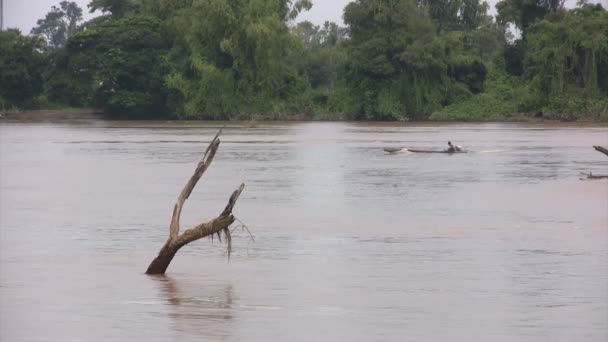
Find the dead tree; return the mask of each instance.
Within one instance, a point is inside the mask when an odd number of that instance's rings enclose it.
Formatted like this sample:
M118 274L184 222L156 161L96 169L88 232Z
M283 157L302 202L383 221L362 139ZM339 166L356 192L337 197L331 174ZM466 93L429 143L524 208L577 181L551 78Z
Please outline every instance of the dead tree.
M221 234L223 233L227 246L228 257L230 256L231 248L231 232L229 228L231 224L235 221L232 211L245 185L241 184L239 188L232 193L225 208L220 215L213 219L189 229L180 234L180 216L184 203L189 197L197 183L203 175L211 163L220 145L220 135L223 129L220 129L205 151L193 174L183 189L178 198L174 208L170 225L169 238L161 249L158 255L150 264L145 274L164 274L178 250L190 242L209 236L213 237L215 233L221 242Z
M601 146L593 146L593 148L599 152L600 152L608 156L608 149L605 148Z

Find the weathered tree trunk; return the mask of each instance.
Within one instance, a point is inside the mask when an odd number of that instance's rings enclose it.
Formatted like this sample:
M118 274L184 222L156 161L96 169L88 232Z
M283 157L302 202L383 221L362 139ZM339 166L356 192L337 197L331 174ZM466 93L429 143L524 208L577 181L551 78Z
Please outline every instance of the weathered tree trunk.
M185 200L188 199L195 186L211 163L220 145L219 136L223 130L221 129L210 143L201 160L198 164L193 174L183 189L178 198L174 208L170 226L169 238L160 251L158 255L150 264L145 274L164 274L175 255L182 247L191 242L202 238L216 234L220 240L223 232L227 245L227 249L229 256L231 251L231 235L229 227L236 220L232 213L233 208L245 185L241 184L239 188L233 192L226 207L219 216L207 222L187 230L180 235L180 216Z
M605 148L601 146L593 146L593 148L599 152L600 152L608 156L608 149Z

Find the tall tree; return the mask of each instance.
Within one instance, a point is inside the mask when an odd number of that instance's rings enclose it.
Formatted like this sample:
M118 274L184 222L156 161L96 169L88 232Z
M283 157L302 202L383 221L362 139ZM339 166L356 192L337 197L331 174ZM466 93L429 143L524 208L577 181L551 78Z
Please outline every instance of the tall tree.
M93 105L103 109L110 114L131 117L153 116L165 113L166 90L164 84L164 77L166 70L162 57L167 50L167 43L161 31L161 22L156 18L145 15L127 15L119 19L100 21L71 38L67 46L67 60L58 59L57 65L63 67L76 89L86 89L84 96L89 97ZM62 87L61 82L57 86Z
M400 118L430 111L441 102L441 92L446 66L442 58L442 51L435 41L435 29L429 17L416 4L413 0L400 0L388 2L379 2L371 0L360 0L350 3L345 9L344 18L351 38L347 46L349 57L346 76L353 94L361 105L357 112L364 117L376 119L387 118Z
M91 0L88 6L90 13L100 10L103 14L108 13L114 17L119 18L123 16L130 10L135 6L133 0Z
M288 110L283 106L294 101L287 101L300 93L303 82L294 65L289 64L288 56L300 47L296 38L290 34L287 24L300 11L309 7L310 1L266 0L203 0L194 2L182 10L176 12L173 18L167 19L175 38L173 48L168 57L173 68L167 79L167 85L171 90L174 109L184 115L217 118L225 118L231 113L242 112L274 112Z
M76 33L78 32L78 24L82 19L82 9L74 2L62 1L58 6L52 6L51 11L47 13L44 19L39 19L37 22L37 26L31 30L31 34L43 37L47 42L49 48L54 49L64 47L68 39Z
M313 89L324 88L324 94L319 94L321 102L327 101L328 92L336 84L338 77L338 70L344 63L346 57L343 48L339 45L347 39L346 32L346 28L340 26L335 23L327 21L321 26L315 25L308 21L303 21L291 28L292 33L300 39L304 46L304 51L297 54L296 63L299 67L307 76Z
M585 5L579 8L569 12L560 21L543 20L529 27L527 43L527 52L525 60L525 76L529 79L545 101L557 98L562 98L569 92L573 92L582 98L589 98L599 96L608 96L608 12L598 5Z
M488 5L485 1L475 0L417 0L418 6L425 9L429 14L438 32L452 31L457 30L473 30L477 28L485 22L489 20L487 13Z
M498 13L496 17L497 21L502 24L505 25L510 23L518 27L522 32L525 35L529 26L537 20L544 18L547 14L556 12L563 9L563 7L565 0L501 0L496 5L496 9Z

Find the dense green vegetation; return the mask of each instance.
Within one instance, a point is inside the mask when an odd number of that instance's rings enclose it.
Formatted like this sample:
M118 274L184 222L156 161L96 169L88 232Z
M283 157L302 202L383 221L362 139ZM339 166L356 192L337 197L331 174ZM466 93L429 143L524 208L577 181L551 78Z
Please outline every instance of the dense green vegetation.
M479 0L359 0L351 2L344 10L345 28L329 21L321 26L295 20L299 13L312 7L311 0L92 0L88 9L101 11L103 15L82 24L82 10L74 3L63 1L40 20L28 37L13 29L0 32L0 108L29 108L44 106L93 106L113 117L136 118L170 117L184 119L240 119L258 117L282 119L451 120L498 120L528 116L558 119L608 119L608 12L599 5L580 2L575 9L565 9L560 0L502 0L496 6L498 13L495 19L487 14L488 4Z

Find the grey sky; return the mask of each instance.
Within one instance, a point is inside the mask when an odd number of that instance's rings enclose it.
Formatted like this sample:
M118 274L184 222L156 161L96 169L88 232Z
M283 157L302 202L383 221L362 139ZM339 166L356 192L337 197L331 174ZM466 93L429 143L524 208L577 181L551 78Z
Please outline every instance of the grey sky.
M45 17L46 13L48 13L53 5L57 6L63 0L4 0L4 24L5 28L18 28L25 34L29 34L30 30L35 26L37 20ZM69 0L77 3L83 10L83 16L86 21L95 16L89 13L87 5L91 0Z
M10 28L18 28L24 33L29 33L32 27L35 26L37 20L44 17L50 9L52 5L56 5L62 0L4 0L4 26ZM347 0L313 0L314 4L313 8L309 12L301 14L296 21L309 20L316 24L321 24L327 20L342 23L342 14L343 8L351 1ZM91 0L70 0L76 2L83 9L85 21L91 18L95 15L88 13L87 5ZM608 0L594 0L591 2L599 2L608 8ZM577 0L567 0L568 7L573 7ZM500 0L490 0L488 1L492 6L491 12L494 13L493 5Z

